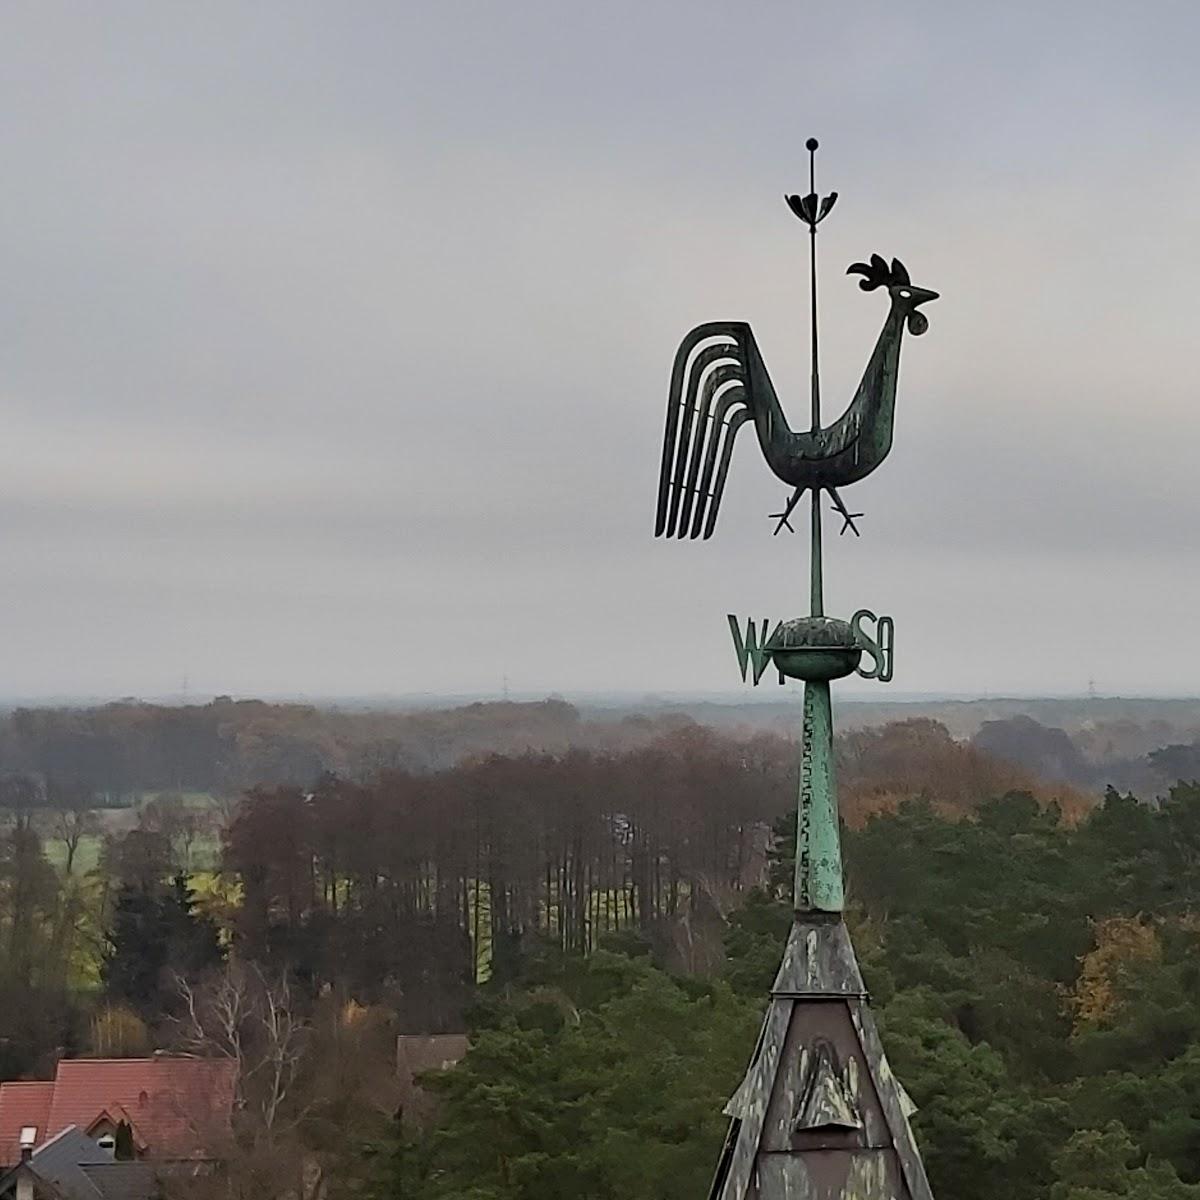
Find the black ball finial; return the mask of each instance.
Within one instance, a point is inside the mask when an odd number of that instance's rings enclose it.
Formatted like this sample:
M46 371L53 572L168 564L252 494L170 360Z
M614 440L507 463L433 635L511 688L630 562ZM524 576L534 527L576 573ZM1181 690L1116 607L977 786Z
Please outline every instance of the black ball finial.
M814 153L818 148L819 144L817 139L810 137L805 144L807 150Z

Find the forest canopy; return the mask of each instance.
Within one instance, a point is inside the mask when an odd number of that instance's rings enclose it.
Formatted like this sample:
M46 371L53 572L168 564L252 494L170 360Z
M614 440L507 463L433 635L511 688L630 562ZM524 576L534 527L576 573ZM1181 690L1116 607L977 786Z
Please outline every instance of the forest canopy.
M1200 1196L1200 880L1188 866L1200 851L1200 788L1179 786L1157 813L1116 792L1074 829L1021 793L985 802L973 820L950 820L919 800L873 818L846 839L854 935L893 1067L920 1108L914 1122L936 1194L963 1200L1102 1200L1118 1197L1181 1199ZM435 1128L394 1150L380 1195L544 1200L567 1195L680 1198L704 1195L724 1130L714 1113L736 1085L747 1060L789 918L786 888L791 821L776 828L774 886L752 891L727 925L725 965L704 982L657 969L647 946L627 943L579 962L556 952L527 959L516 983L490 990L474 1014L474 1044L463 1065L432 1081L444 1100Z
M394 715L331 714L227 702L180 711L134 707L13 713L0 732L9 767L0 780L0 1078L47 1078L61 1055L138 1056L156 1050L234 1057L239 1065L238 1157L228 1165L229 1194L256 1195L282 1178L298 1200L332 1197L679 1197L703 1194L723 1133L722 1107L748 1059L789 918L788 881L796 771L794 743L769 730L709 729L679 715L594 721L558 701L499 714L517 753L467 752L491 721L485 710L415 716L435 754L410 760L362 734L408 727ZM969 1200L1200 1196L1200 945L1200 786L1187 782L1141 798L1041 777L1018 760L1023 737L1064 764L1063 742L1019 723L967 740L922 717L838 737L851 925L893 1066L921 1108L915 1123L937 1193ZM394 1064L397 1035L467 1032L471 1048L460 1066L424 1082L436 1106L407 1104ZM82 771L130 765L119 806ZM330 759L308 757L312 737L335 730ZM354 747L375 747L353 770L328 770ZM255 764L279 771L243 787L230 782ZM195 720L213 721L208 743L189 743ZM1190 762L1181 743L1158 762ZM544 735L557 749L522 744Z

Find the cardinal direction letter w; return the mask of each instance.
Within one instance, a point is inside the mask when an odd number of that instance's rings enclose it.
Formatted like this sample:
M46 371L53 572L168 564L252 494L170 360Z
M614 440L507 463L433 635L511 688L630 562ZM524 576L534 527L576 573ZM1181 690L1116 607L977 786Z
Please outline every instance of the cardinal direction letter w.
M757 686L766 669L771 663L771 655L768 647L770 640L780 628L781 623L777 623L769 638L767 634L768 621L764 619L761 624L761 641L759 640L760 632L753 619L748 619L744 638L741 629L739 620L734 614L728 614L728 620L743 682L747 677L747 670L751 671L753 684ZM778 683L783 684L785 680L781 671Z

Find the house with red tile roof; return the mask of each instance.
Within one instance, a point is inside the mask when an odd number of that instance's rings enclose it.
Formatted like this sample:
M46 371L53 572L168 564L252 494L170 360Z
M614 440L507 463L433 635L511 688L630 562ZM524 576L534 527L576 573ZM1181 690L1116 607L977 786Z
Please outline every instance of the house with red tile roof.
M54 1082L9 1082L0 1084L0 1167L14 1165L20 1158L21 1130L33 1128L38 1146L48 1138L47 1128L54 1087Z
M220 1158L232 1136L231 1121L235 1093L236 1067L232 1060L159 1055L141 1059L66 1059L59 1062L53 1082L7 1082L0 1085L0 1166L12 1166L20 1161L23 1130L27 1146L40 1147L70 1125L74 1126L104 1148L115 1149L122 1125L127 1126L134 1158L157 1160L190 1160Z

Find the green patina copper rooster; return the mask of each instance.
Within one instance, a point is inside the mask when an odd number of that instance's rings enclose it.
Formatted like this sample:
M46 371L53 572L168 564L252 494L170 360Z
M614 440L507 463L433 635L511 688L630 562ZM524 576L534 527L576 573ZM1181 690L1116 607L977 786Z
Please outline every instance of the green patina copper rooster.
M813 420L811 429L800 433L790 429L750 327L746 322L715 322L699 325L685 337L676 354L670 384L657 505L656 536L709 537L713 532L737 433L752 418L763 454L773 473L796 490L781 518L784 522L805 489L828 490L848 524L852 520L835 489L863 478L879 465L891 449L900 349L904 331L920 336L929 325L919 306L937 298L938 293L913 285L903 263L872 255L869 263L854 263L846 273L862 274L861 289L887 288L891 307L855 395L839 420L821 427L814 329ZM790 206L812 230L832 207L836 192L817 205L816 194L787 197Z

